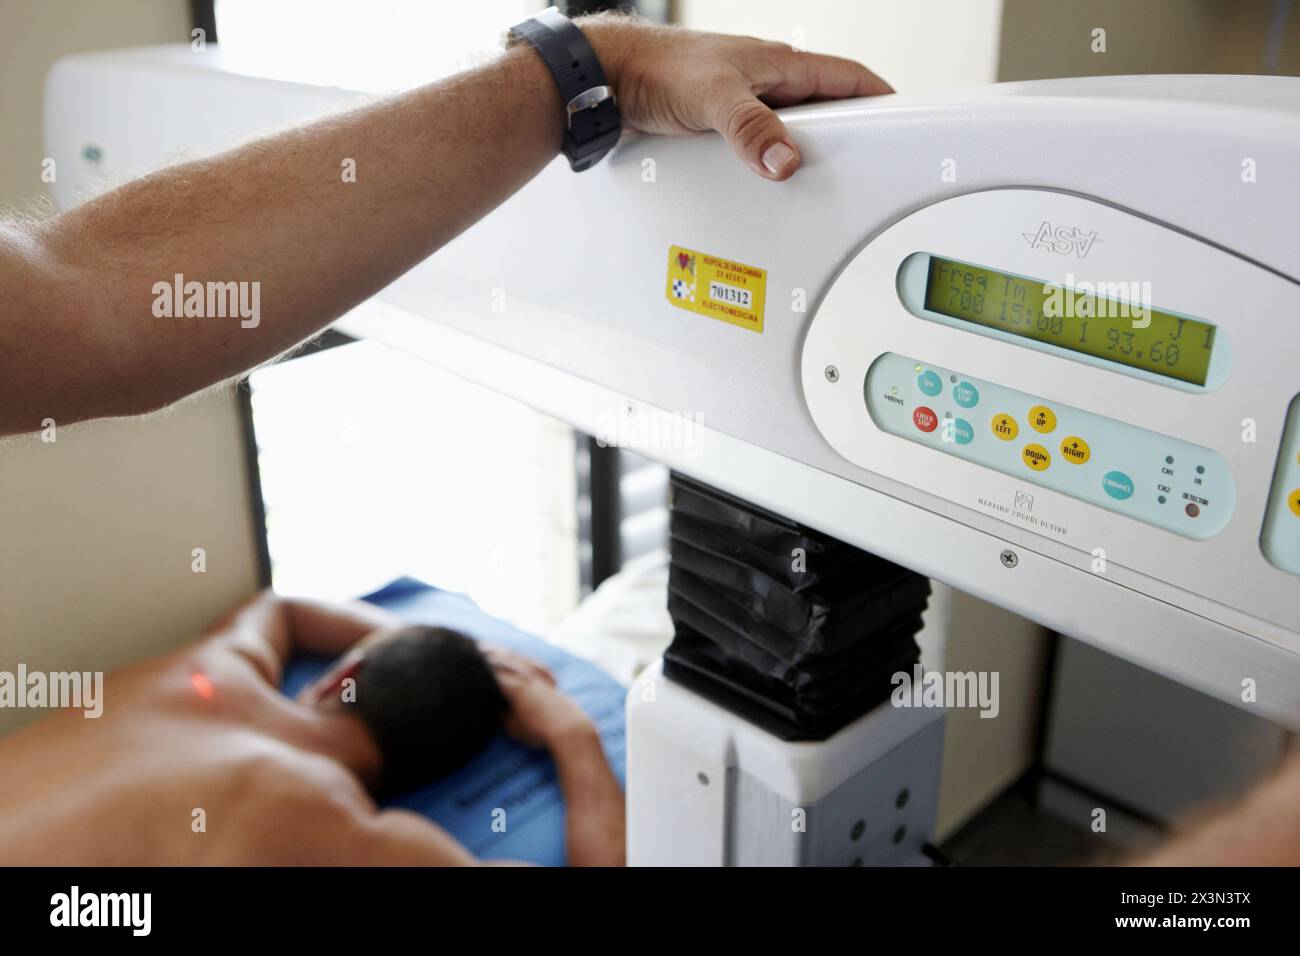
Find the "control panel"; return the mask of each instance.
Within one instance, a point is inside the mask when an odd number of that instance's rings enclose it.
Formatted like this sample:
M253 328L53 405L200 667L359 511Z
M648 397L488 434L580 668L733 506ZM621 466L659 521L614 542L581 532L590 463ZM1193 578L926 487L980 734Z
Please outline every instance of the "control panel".
M1236 498L1233 480L1223 459L1214 451L1118 421L889 352L872 363L864 382L864 396L871 419L884 431L1189 537L1202 540L1222 531L1232 513Z
M1261 543L1264 554L1274 566L1294 574L1300 574L1300 394L1291 403L1287 417L1267 508Z
M1049 190L1006 188L960 195L914 211L872 237L845 265L818 305L802 346L801 382L810 417L831 448L850 463L892 482L891 495L1097 574L1093 561L1103 551L1110 578L1225 623L1252 617L1293 631L1300 627L1300 387L1294 359L1300 352L1300 284L1215 245L1112 205Z

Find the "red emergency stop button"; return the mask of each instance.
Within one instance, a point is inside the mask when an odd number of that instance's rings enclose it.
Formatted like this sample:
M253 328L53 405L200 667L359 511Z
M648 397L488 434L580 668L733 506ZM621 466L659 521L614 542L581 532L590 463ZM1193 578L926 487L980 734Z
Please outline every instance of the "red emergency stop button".
M924 406L918 406L913 413L913 420L915 425L920 431L928 433L933 431L937 428L938 420L936 413L931 408Z

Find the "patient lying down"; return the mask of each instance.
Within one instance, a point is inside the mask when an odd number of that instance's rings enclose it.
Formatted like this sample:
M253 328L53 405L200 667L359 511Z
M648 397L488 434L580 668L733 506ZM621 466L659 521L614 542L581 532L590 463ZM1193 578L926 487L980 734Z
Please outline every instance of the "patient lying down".
M474 641L448 629L408 626L368 604L343 609L282 599L266 592L227 616L205 638L160 658L114 673L105 682L103 716L93 721L66 710L0 741L0 862L9 864L131 865L140 864L472 864L479 862L451 836L419 814L377 807L374 796L409 789L445 775L473 756L501 727L552 754L565 800L567 857L573 865L622 865L624 858L624 798L591 721L540 665L500 649L481 649ZM292 653L342 655L324 676L291 701L278 691L282 668Z

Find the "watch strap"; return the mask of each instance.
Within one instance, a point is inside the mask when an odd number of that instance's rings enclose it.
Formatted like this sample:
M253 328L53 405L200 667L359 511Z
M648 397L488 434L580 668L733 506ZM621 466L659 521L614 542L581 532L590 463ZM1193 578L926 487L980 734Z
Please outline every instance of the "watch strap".
M552 7L512 28L511 34L528 42L542 58L555 80L566 110L566 126L562 148L574 171L581 171L591 167L613 148L621 134L621 122L615 98L596 53L580 28Z

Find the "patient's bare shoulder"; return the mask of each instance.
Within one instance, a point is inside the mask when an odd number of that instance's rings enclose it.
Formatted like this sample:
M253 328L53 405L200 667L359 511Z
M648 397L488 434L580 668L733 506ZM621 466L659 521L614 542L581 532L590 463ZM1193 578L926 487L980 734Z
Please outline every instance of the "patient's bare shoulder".
M406 811L379 809L356 776L333 759L288 746L274 747L241 761L238 775L242 797L231 805L231 818L219 824L225 832L215 832L210 819L209 836L217 836L209 863L229 865L472 865L476 860L447 833L423 817Z
M474 866L479 862L468 850L444 830L418 814L405 810L387 809L357 821L359 825L347 834L342 847L347 857L346 862L362 865L406 866Z

